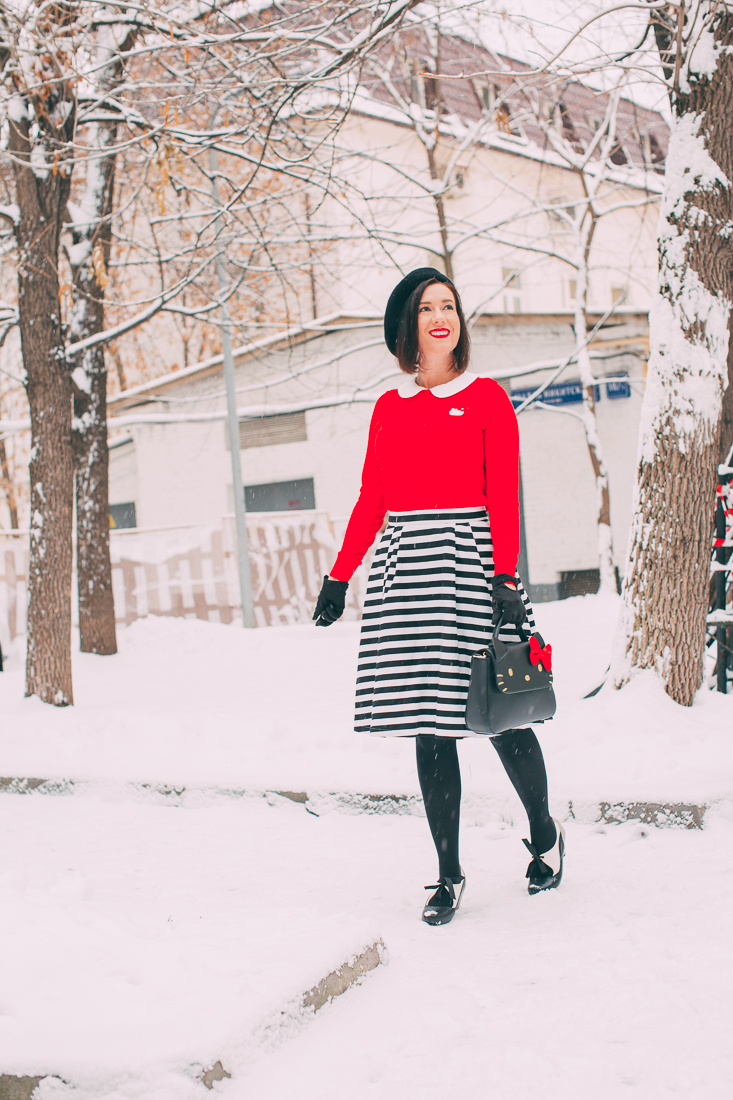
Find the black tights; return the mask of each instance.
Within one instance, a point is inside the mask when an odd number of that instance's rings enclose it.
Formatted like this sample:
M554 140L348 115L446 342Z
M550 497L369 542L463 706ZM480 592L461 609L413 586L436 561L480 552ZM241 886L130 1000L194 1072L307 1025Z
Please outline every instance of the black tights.
M460 877L459 849L459 831L461 784L456 738L424 734L416 736L417 769L427 817L439 859L439 875L456 879ZM549 851L555 843L556 830L548 809L547 775L539 742L531 729L510 730L490 739L528 815L532 843L540 854Z

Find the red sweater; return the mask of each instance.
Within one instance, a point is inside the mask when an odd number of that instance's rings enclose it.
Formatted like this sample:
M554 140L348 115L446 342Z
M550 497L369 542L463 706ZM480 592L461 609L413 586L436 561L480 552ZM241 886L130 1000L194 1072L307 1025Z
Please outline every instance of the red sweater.
M373 542L387 511L398 513L418 510L486 507L490 518L495 572L515 575L519 550L518 464L519 446L517 419L508 395L496 381L467 373L430 391L417 386L412 376L396 390L388 391L377 400L371 422L360 495L350 517L341 551L329 575L348 582Z

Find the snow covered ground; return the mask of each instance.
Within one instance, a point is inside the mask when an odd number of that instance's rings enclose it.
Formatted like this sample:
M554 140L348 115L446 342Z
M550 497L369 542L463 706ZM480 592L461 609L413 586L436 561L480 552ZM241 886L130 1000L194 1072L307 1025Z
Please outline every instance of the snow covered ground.
M57 1073L75 1086L46 1081L35 1100L204 1100L194 1069L220 1059L233 1078L216 1087L223 1097L318 1100L396 1096L409 1100L441 1100L457 1081L466 1100L673 1098L716 1100L730 1096L730 989L733 829L728 821L712 820L706 830L645 829L633 824L598 827L569 823L566 879L556 893L530 898L526 892L523 830L491 822L464 829L462 860L469 879L464 904L450 927L431 929L418 920L425 891L435 872L426 823L417 816L327 814L317 818L293 803L240 800L189 808L101 802L91 797L8 796L0 801L0 826L4 871L0 877L0 937L3 981L0 999L0 1070L20 1074ZM388 961L303 1026L278 1027L280 1010L351 954L381 935L388 950Z
M348 874L355 898L381 914L383 935L391 953L389 964L366 978L362 989L350 991L291 1043L248 1067L230 1091L233 1100L259 1095L281 1100L296 1094L304 1100L397 1096L412 1100L441 1100L452 1093L474 1100L570 1100L679 1097L721 1100L730 1095L731 1050L730 965L731 859L724 852L732 837L729 823L706 835L618 826L605 829L569 826L567 879L556 893L530 898L525 891L521 830L487 826L465 830L463 858L469 880L464 906L448 929L425 928L416 918L415 869L428 871L423 821L400 821L351 823L355 836L369 853L360 875Z
M148 619L121 633L118 657L75 656L75 707L60 711L24 698L20 663L0 675L0 775L88 780L73 796L4 794L0 806L0 1073L60 1076L42 1082L33 1100L191 1100L209 1095L195 1075L219 1058L234 1077L214 1087L230 1100L399 1096L408 1100L439 1099L456 1089L469 1100L717 1098L730 1095L730 1002L733 821L730 766L733 699L703 692L690 710L675 707L650 678L583 700L606 670L616 603L589 597L539 607L540 628L554 648L560 714L541 733L556 804L639 799L707 803L704 831L566 822L569 852L565 881L557 893L528 898L522 812L490 747L479 740L461 744L466 790L462 859L469 880L464 905L451 926L432 930L419 921L424 884L435 880L434 856L422 816L344 813L324 792L416 792L412 743L355 737L350 728L357 627L245 630L195 622ZM297 997L353 954L381 937L387 947L387 962L307 1023L290 1011ZM318 815L276 796L226 797L224 789L308 791ZM129 783L187 786L178 802Z
M352 731L353 689L358 639L357 623L338 623L326 630L307 625L245 631L236 627L186 620L148 618L119 633L120 652L115 658L76 654L74 664L75 707L59 710L23 697L23 672L18 655L9 671L0 675L0 775L75 778L307 791L417 792L413 741L358 737ZM581 597L538 607L538 628L552 645L559 715L540 732L553 791L558 800L626 800L706 802L731 795L733 785L728 767L733 698L703 691L693 709L675 706L651 677L641 677L622 693L607 689L589 701L582 697L601 682L608 664L618 601ZM466 790L504 797L507 782L491 747L480 738L461 745Z

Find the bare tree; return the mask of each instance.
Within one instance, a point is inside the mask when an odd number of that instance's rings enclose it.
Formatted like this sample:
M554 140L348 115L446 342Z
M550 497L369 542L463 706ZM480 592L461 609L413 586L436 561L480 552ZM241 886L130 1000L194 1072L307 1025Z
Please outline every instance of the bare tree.
M4 10L0 30L6 82L13 88L7 107L9 152L12 158L18 210L4 216L13 220L18 249L18 312L27 390L33 428L30 469L31 491L31 562L29 572L28 636L26 692L58 706L73 703L69 639L71 628L72 509L73 459L71 447L71 385L62 332L58 264L60 234L71 182L70 148L77 120L73 70L73 19L58 25L52 12L35 11L34 37L21 48L11 14Z
M110 33L97 33L90 59L93 76L94 102L84 105L89 113L85 137L85 181L80 204L68 203L72 245L66 250L72 273L72 305L67 325L68 342L77 345L105 330L104 292L107 285L111 245L116 155L121 114L114 109L115 97L125 77L125 58L135 41L137 28L125 28L110 39ZM67 359L72 378L74 422L73 445L76 469L77 572L80 640L80 651L108 655L117 651L109 540L109 517L107 425L107 375L104 343L93 343Z
M297 180L302 177L310 150L283 142L283 128L292 133L291 119L304 115L316 130L338 107L342 77L417 1L280 5L257 18L241 17L239 5L157 4L102 4L73 0L62 6L0 4L0 53L5 93L3 104L17 201L0 212L13 227L18 247L19 324L32 428L31 473L31 545L26 692L58 706L72 703L70 632L71 539L74 468L72 445L72 374L75 400L80 529L80 605L85 646L95 652L115 651L107 535L105 369L102 348L166 309L216 260L225 244L218 231L247 199L247 187L263 169ZM156 250L161 287L117 325L105 328L103 294L110 258L110 229L115 159L122 148L144 147L149 165L166 150L166 140L200 169L210 149L235 161L239 171L232 176L224 214L209 198L196 213L198 231L185 253L185 274L175 271L183 256ZM67 334L62 318L59 249L76 164L86 164L85 195L71 218L72 245L69 254L75 295ZM186 122L168 119L171 87L187 104ZM144 90L129 78L142 58L155 59ZM205 108L227 101L229 120L215 130ZM320 110L311 92L324 87L332 106ZM211 301L197 311L209 315L220 303Z
M659 289L651 315L651 355L642 418L636 500L623 598L623 617L615 681L621 687L637 670L655 669L673 700L689 707L702 680L711 544L724 395L728 380L729 322L733 291L729 236L733 213L733 144L729 108L733 91L733 5L725 0L683 0L677 8L654 14L656 39L667 79L674 120L668 158L659 235Z
M371 236L384 244L426 250L452 279L458 262L480 242L492 242L497 255L507 255L508 275L491 296L495 298L504 286L519 281L520 270L547 260L558 261L572 274L575 353L567 362L575 363L582 383L583 405L580 415L596 486L596 518L601 592L616 592L609 481L595 410L596 385L589 348L588 300L591 271L598 263L597 231L601 220L611 221L623 211L641 211L659 201L659 187L631 186L619 169L627 161L622 146L632 142L640 151L643 116L622 94L629 77L623 68L615 70L613 88L601 93L545 71L541 73L457 38L439 10L434 16L408 21L391 43L370 56L366 65L374 95L389 106L418 139L426 169L421 175L400 164L400 175L409 182L406 195L391 199L391 206L403 205L398 229L371 226ZM530 131L536 144L566 176L562 195L549 193L539 170L531 188L484 158L481 169L493 179L484 209L452 215L448 206L477 155L496 132L512 135ZM491 64L495 71L489 79L465 78L467 62ZM391 165L390 151L366 150L361 159ZM496 218L497 199L510 203L510 211ZM581 102L574 113L567 107L568 95ZM519 412L538 403L527 398ZM595 115L595 130L584 120ZM546 381L537 395L538 402L548 385ZM647 175L658 180L649 163Z
M595 394L599 379L595 377L589 347L589 299L591 275L596 264L594 245L601 220L612 219L622 211L640 210L659 201L658 191L632 190L618 171L624 142L639 141L638 128L627 115L624 126L619 125L619 108L626 76L621 73L611 93L586 92L586 109L594 107L597 115L595 131L583 141L563 102L563 88L553 81L530 82L528 87L518 88L511 100L517 124L529 123L542 132L549 147L571 174L572 198L552 198L523 191L510 179L501 180L505 187L519 194L524 204L509 224L488 228L483 235L523 253L550 257L561 262L572 272L575 351L572 361L577 365L582 387L583 406L580 414L596 485L596 516L601 593L616 593L616 576L611 525L611 506L609 480L598 425ZM536 229L541 217L557 223L565 230L565 241L550 240ZM538 403L529 398L519 409ZM613 305L603 318L604 322L614 312ZM537 394L540 400L547 381Z
M731 313L733 294L729 241L732 209L733 150L729 113L733 76L733 5L730 0L682 0L674 5L655 0L639 5L630 0L622 5L624 13L647 20L642 33L616 52L607 45L625 29L617 16L621 6L598 7L562 41L545 51L546 60L526 71L540 78L619 69L654 77L649 42L655 41L673 117L659 230L659 281L650 319L651 355L642 415L637 486L623 596L623 611L614 670L615 685L621 688L638 670L655 670L673 701L690 706L702 679L715 488L723 438L730 435L729 364ZM591 44L583 59L567 60L568 49L582 39ZM610 32L595 39L591 31L605 19ZM542 53L541 36L534 35L535 53ZM488 70L471 75L501 76Z

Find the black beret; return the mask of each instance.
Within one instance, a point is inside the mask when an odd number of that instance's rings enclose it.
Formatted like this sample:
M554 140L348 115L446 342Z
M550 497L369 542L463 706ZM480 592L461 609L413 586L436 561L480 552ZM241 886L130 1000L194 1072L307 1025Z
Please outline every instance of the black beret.
M423 282L433 279L443 283L451 282L445 274L432 267L421 267L410 272L399 282L390 295L386 308L384 318L384 338L390 352L395 356L399 322L403 307L414 290Z

